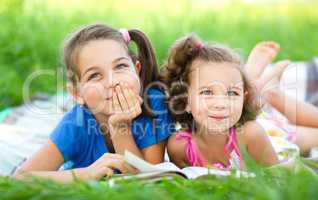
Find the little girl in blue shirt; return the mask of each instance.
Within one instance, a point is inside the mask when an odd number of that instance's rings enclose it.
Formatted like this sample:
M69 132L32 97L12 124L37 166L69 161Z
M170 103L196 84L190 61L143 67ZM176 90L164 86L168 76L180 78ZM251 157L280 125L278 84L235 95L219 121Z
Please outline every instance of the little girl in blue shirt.
M98 180L105 176L110 176L116 171L127 173L135 172L134 168L124 162L122 155L124 151L128 150L151 163L158 163L163 162L165 142L173 130L173 124L165 103L165 96L160 89L153 84L157 77L157 66L155 56L149 40L143 33L137 30L117 30L102 24L95 24L84 27L72 35L64 47L64 61L67 71L67 76L69 81L68 90L73 96L77 103L64 117L52 133L48 142L36 153L21 166L16 173L16 177L23 178L29 175L39 176L63 182L72 181L75 177L84 180ZM129 47L131 40L136 44L138 53L134 53ZM63 164L63 170L59 170Z

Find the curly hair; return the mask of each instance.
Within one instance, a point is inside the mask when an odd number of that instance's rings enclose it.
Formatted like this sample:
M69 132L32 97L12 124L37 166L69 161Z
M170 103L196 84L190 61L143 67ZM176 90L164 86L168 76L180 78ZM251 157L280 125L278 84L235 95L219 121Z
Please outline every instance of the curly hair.
M209 62L222 63L227 62L236 64L236 65L240 72L244 83L244 92L248 91L244 100L243 111L238 123L243 124L247 121L254 120L259 112L260 106L255 103L256 93L248 79L247 79L242 67L243 62L239 55L234 50L219 44L203 43L201 39L193 33L176 41L170 49L167 59L161 68L159 75L159 80L166 84L169 104L169 109L174 119L181 124L181 129L186 129L195 130L195 123L192 114L185 111L188 101L188 85L190 84L189 75L192 63L196 60L200 60Z

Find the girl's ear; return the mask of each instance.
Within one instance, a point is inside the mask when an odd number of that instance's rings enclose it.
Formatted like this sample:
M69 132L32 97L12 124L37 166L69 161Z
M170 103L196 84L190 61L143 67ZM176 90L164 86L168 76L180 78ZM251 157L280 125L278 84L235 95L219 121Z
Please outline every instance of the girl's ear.
M136 69L138 75L140 75L141 68L141 64L138 60L135 65L135 69Z
M70 83L67 83L67 89L68 91L72 96L75 101L81 105L85 104L84 103L84 99L81 97L80 93L74 84Z

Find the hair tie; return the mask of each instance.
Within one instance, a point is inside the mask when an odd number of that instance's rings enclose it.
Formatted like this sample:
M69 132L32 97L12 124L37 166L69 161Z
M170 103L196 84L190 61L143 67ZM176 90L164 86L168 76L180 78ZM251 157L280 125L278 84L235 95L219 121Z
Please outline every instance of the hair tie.
M129 33L127 29L119 29L119 31L121 34L124 40L127 44L129 43L131 39Z
M203 48L204 48L204 43L200 41L196 44L196 48L200 50Z

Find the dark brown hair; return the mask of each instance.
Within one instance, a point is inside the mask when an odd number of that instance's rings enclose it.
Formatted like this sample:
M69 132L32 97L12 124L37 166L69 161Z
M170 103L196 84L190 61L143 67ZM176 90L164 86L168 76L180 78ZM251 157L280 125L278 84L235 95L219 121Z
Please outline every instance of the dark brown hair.
M241 67L242 63L240 56L231 49L219 44L215 44L203 43L199 37L194 34L189 35L176 41L172 46L168 54L168 58L160 70L159 79L166 84L169 102L169 108L174 119L181 124L182 128L194 130L195 129L194 125L195 125L192 114L185 111L188 101L188 85L190 84L189 75L192 63L196 60L203 60L203 61L219 63L227 62L236 64L241 73L244 84L244 92L248 92L244 99L243 111L239 123L243 124L247 121L255 119L259 111L259 107L255 101L256 96L254 90L245 75Z
M77 86L79 80L78 75L77 61L79 53L84 45L91 41L107 39L117 41L126 49L128 54L131 58L135 65L138 60L141 64L140 79L142 88L146 88L152 82L157 80L158 73L157 64L153 48L150 41L144 33L138 30L134 29L128 31L130 38L135 44L137 48L137 54L132 50L125 41L121 33L117 30L103 24L92 24L81 28L70 36L68 40L65 42L63 54L63 62L66 68L67 72L67 79L75 86ZM145 112L149 115L151 115L151 111L147 111L143 106L143 112ZM149 99L148 98L146 93L143 94L144 101Z

